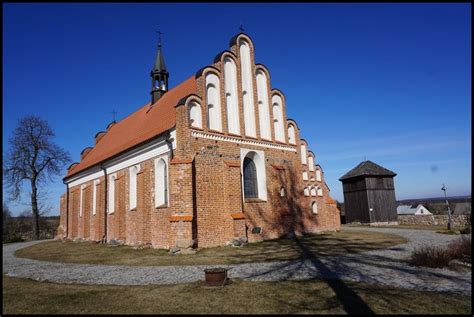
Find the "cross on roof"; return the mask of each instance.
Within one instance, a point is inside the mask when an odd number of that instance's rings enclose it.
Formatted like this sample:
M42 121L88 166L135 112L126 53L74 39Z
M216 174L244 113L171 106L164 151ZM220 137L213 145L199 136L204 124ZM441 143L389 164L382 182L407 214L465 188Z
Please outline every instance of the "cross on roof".
M243 25L241 21L240 22L239 30L243 33L244 31Z
M116 121L115 116L117 113L114 108L112 112L111 112L113 115L113 122L115 122Z
M161 35L164 34L164 33L159 30L155 32L158 34L158 45L162 46L161 45Z

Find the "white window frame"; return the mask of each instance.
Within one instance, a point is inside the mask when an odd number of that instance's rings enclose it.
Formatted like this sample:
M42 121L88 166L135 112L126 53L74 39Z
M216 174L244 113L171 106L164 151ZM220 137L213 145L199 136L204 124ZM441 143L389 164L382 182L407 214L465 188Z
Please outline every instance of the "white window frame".
M140 171L140 163L129 168L129 210L132 210L137 208L137 175Z
M309 155L311 156L308 156L308 161L309 171L314 171L314 160L313 156Z
M306 187L304 189L304 196L309 196L310 194L309 193L309 189L310 188Z
M319 196L323 196L323 191L321 187L317 187L317 195Z
M241 162L241 178L242 188L244 188L243 165L244 160L247 156L252 159L255 165L257 173L258 198L259 199L267 202L267 186L265 160L265 152L260 150L248 149L240 148ZM242 199L245 201L244 193L242 193ZM253 151L255 153L249 153Z
M92 211L92 215L94 216L96 215L97 195L97 187L100 182L98 181L100 180L94 180L93 183L93 194Z
M301 144L300 147L301 156L301 160L303 165L307 165L307 149L305 144Z
M113 214L115 211L115 182L117 178L117 174L116 173L109 175L108 190L108 207L107 205L108 214Z
M318 168L316 171L316 180L320 182L321 180L321 172Z
M80 201L79 216L82 217L83 213L83 205L84 193L83 193L86 187L86 186L84 183L82 186L81 184L80 191Z
M303 171L303 180L308 180L308 172L307 171Z
M316 200L315 202L314 200L311 204L311 212L314 214L318 214L318 208Z
M155 208L161 207L165 207L169 206L169 167L168 156L162 156L155 159L154 162L154 202ZM165 182L163 183L164 187L163 189L165 192L164 199L162 200L158 199L161 197L158 195L159 183L159 175L158 164L162 159L165 165L165 172L166 174L162 176L165 177Z
M193 128L197 128L202 129L202 109L200 103L194 100L193 100L189 102L189 114L190 126Z

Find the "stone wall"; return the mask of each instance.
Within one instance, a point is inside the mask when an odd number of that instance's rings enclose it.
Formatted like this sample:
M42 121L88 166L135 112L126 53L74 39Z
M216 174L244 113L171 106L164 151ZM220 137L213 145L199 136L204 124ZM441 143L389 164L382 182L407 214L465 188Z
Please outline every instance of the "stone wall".
M447 225L448 220L448 216L446 215L398 215L398 221L400 225ZM462 227L470 225L470 221L471 215L452 215L451 217L453 225Z

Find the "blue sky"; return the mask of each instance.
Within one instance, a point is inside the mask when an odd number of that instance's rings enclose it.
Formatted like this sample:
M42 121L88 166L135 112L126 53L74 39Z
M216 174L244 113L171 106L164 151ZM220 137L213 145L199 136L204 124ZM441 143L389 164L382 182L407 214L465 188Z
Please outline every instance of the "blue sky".
M56 142L70 152L74 161L79 161L81 149L93 145L95 133L104 129L112 119L111 110L116 109L119 120L149 101L150 81L149 74L155 54L158 28L163 32L163 48L170 75L170 87L175 86L212 61L216 54L228 48L229 39L237 33L240 21L255 43L256 62L265 64L270 70L272 87L283 91L287 101L287 116L295 120L322 168L333 198L343 201L342 186L338 178L366 158L395 172L396 198L438 197L443 194L440 189L444 181L450 195L471 195L471 5L467 3L445 4L343 4L305 3L231 4L150 3L14 4L3 4L3 152L19 118L29 114L39 115L48 121L56 133ZM54 214L58 214L59 196L66 189L59 176L48 190ZM24 204L9 204L15 213L25 210Z

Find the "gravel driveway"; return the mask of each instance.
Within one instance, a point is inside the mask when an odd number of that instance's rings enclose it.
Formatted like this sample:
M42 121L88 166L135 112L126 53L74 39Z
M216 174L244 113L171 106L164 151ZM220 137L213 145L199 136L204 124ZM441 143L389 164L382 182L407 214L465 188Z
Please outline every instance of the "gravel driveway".
M214 267L225 267L230 268L229 277L261 281L300 280L318 278L333 278L349 281L355 281L401 288L456 292L471 295L471 272L456 272L446 269L436 269L411 267L403 262L415 247L425 244L445 245L459 236L440 234L427 230L396 229L386 228L365 228L343 227L343 231L363 230L397 234L408 239L408 243L395 246L391 248L341 256L332 256L303 260L278 262L235 264L229 265L171 266L129 266L61 263L48 262L14 257L14 251L43 241L38 241L12 244L3 246L3 271L5 275L59 283L100 284L115 285L172 284L192 282L205 279L203 269Z

